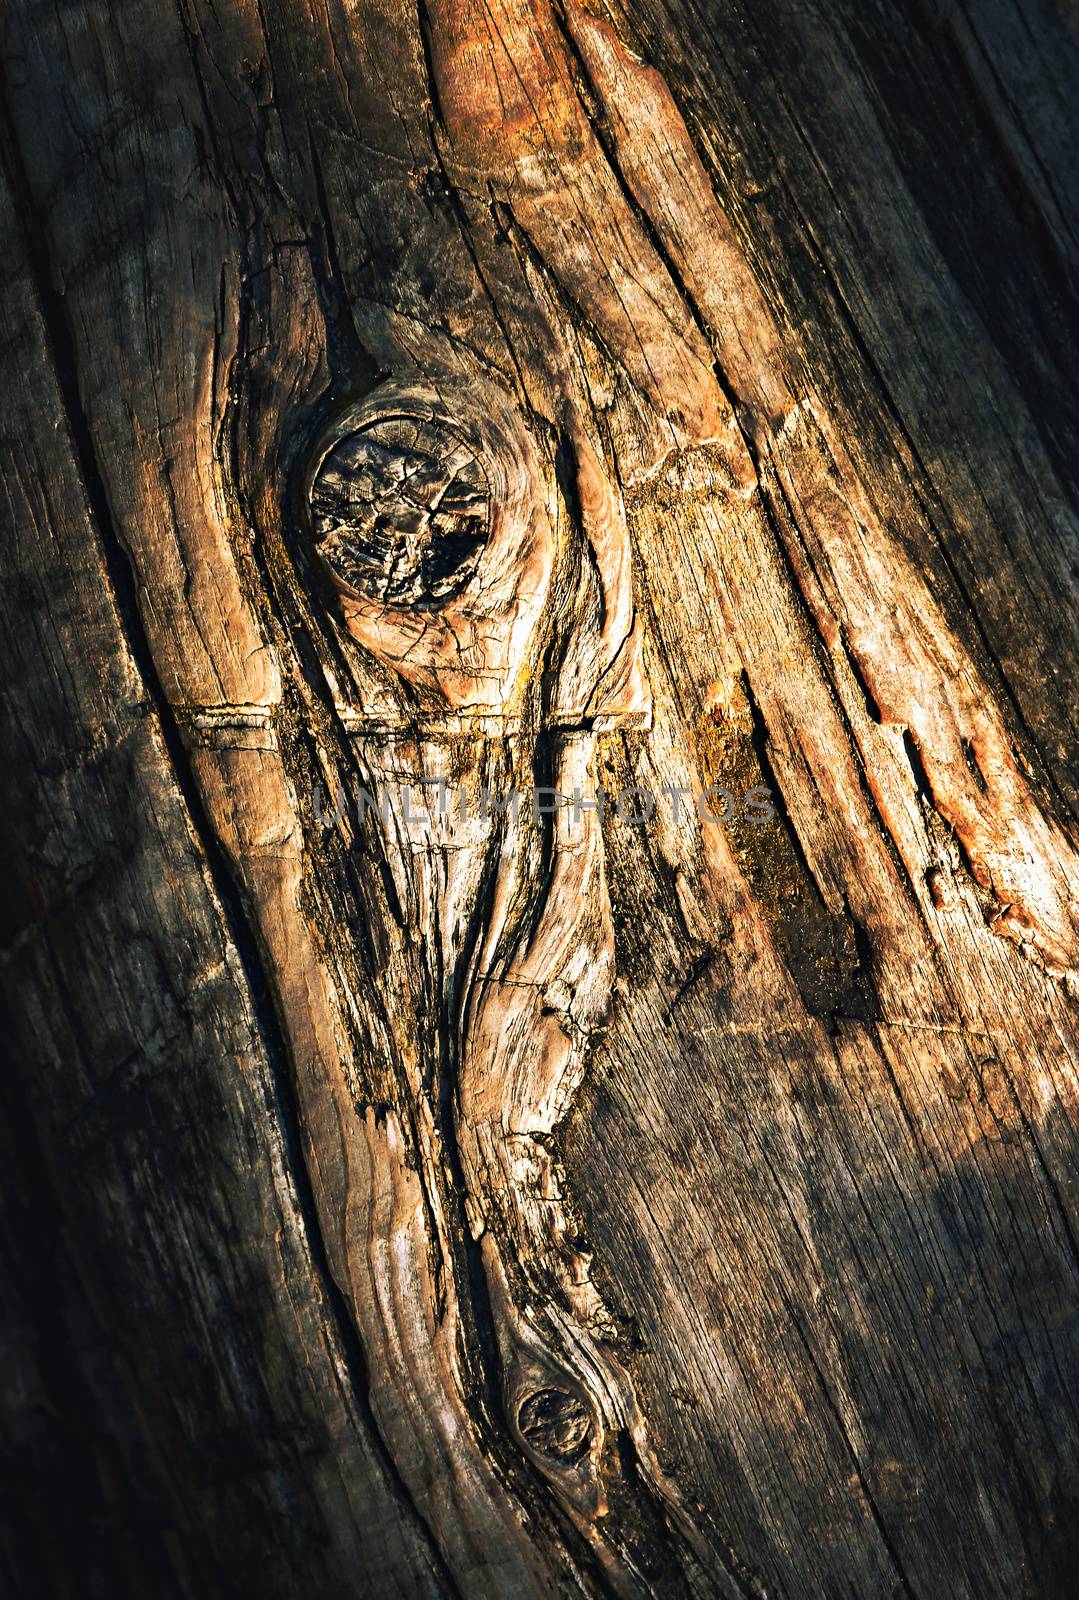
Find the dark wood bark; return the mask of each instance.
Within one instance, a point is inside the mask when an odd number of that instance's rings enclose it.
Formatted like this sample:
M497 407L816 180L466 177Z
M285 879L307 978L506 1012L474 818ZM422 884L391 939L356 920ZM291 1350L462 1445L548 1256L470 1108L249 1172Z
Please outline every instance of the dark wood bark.
M2 414L4 931L4 1505L0 1571L12 1595L665 1595L1062 1600L1077 1588L1079 789L1073 688L1077 656L1075 19L1050 2L656 0L216 0L17 0L4 21ZM480 795L609 793L607 811L483 808ZM643 822L612 801L634 789L657 802ZM731 791L723 823L697 801Z

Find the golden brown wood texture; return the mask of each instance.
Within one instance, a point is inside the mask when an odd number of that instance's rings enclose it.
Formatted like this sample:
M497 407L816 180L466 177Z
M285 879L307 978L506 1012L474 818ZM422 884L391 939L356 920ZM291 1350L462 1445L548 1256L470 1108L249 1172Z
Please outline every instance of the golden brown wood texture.
M563 1596L1064 1598L1079 1582L1075 1235L1079 851L1073 690L1076 656L1075 187L1065 123L1078 63L1073 20L1044 0L832 5L678 0L18 1L5 20L5 572L5 806L13 897L3 963L14 1053L8 1124L12 1520L3 1554L13 1593ZM61 1471L62 1539L38 1500Z

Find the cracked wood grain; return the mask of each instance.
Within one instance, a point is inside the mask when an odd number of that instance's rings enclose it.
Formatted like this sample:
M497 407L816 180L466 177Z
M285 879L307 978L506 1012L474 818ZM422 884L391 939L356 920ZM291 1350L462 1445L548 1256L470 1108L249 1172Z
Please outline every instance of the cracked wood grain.
M145 1358L116 1380L157 1452L153 1491L187 1520L142 1552L180 1593L209 1582L233 1513L251 1530L240 1568L273 1594L306 1593L301 1552L319 1544L315 1592L522 1594L1053 1596L1070 1592L1074 1451L1076 807L1069 673L1075 668L1073 431L1049 307L1068 305L1069 193L1055 108L1074 40L1038 8L901 8L530 0L95 5L23 0L6 25L7 155L24 173L14 234L31 235L49 335L15 347L43 393L58 379L116 570L131 570L126 619L167 761L132 712L63 747L91 774L98 749L128 749L155 816L101 925L104 954L156 929L155 962L117 959L130 991L181 996L164 1029L214 995L213 1018L176 1059L133 1013L94 1123L106 1144L134 1062L201 1064L184 1096L193 1176L234 1169L237 1237L188 1197L170 1220L162 1175L147 1190L173 1265L136 1304L140 1330L185 1321L184 1253L209 1258L189 1301L225 1342L242 1326L271 1354L238 1358L235 1399L166 1407ZM61 993L80 1066L30 1003L18 1034L75 1108L118 984L59 959L53 899L41 932L20 923L12 956ZM124 646L114 631L93 654L70 616L106 614L88 563L61 589L33 588L55 670L15 674L21 727L68 672L82 694ZM44 488L18 502L16 551L89 548L77 483L54 536ZM240 1492L169 1475L224 1415L238 1416ZM528 795L599 787L666 796L645 827L597 809L531 809ZM711 824L695 798L712 787L771 795L770 819ZM26 1101L58 1166L83 1137L37 1090ZM117 1307L141 1257L127 1232L123 1268L87 1290ZM19 868L32 888L53 858L94 871L54 837ZM521 809L441 807L443 792L526 796ZM39 429L33 482L51 484L60 459ZM412 786L416 813L352 801ZM1024 265L984 265L995 226ZM291 1543L273 1494L305 1508ZM263 1082L287 1135L260 1126ZM168 1341L162 1366L182 1386L185 1360ZM226 1426L206 1446L227 1479ZM199 1118L199 1095L244 1115ZM81 87L41 112L65 75Z

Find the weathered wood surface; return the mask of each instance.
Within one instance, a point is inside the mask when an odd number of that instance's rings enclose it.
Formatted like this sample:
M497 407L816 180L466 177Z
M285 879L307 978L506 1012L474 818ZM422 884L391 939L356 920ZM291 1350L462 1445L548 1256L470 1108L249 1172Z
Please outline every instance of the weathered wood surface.
M1045 3L854 5L489 0L17 3L4 22L4 696L9 903L3 964L13 1065L5 1080L7 1582L13 1593L404 1594L1065 1597L1077 1584L1077 994L1076 531L1074 19ZM483 809L479 794L597 787L659 796L653 817ZM719 784L737 797L728 824L703 818L692 797ZM441 816L433 789L402 816L400 786L441 777L453 802ZM360 789L395 803L355 810Z

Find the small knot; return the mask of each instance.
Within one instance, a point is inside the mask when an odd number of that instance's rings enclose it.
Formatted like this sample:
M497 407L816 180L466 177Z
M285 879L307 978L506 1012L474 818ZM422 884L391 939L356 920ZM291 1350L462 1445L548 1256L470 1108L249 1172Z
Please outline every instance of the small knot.
M536 1452L568 1465L576 1465L588 1451L594 1432L591 1413L579 1396L558 1388L551 1387L539 1390L526 1397L518 1412L518 1425L521 1435Z
M487 475L476 449L442 420L397 413L372 419L340 434L317 467L310 489L312 528L318 554L341 583L361 595L387 605L424 608L440 605L457 595L472 576L490 533L490 491Z

